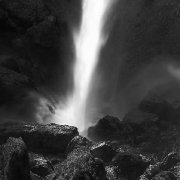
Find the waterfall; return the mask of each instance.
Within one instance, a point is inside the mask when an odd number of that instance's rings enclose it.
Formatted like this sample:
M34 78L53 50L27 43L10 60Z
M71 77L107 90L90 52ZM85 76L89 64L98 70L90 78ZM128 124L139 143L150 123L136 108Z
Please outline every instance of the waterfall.
M86 104L90 88L92 88L91 81L98 61L101 48L106 41L108 36L104 32L104 27L107 13L109 8L113 1L114 0L83 0L82 7L82 19L80 27L78 31L73 31L73 35L75 50L75 62L73 72L73 78L74 87L72 93L67 97L65 108L59 108L58 117L55 123L72 125L78 127L80 132L86 128L87 126L85 119Z

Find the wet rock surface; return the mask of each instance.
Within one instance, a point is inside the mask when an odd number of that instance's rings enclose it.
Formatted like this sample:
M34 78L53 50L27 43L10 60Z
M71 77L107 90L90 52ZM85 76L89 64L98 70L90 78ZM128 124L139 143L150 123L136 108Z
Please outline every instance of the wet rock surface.
M81 147L87 147L87 148L92 146L93 144L93 142L84 137L80 136L75 136L70 142L67 147L65 153L67 155L72 152L72 151Z

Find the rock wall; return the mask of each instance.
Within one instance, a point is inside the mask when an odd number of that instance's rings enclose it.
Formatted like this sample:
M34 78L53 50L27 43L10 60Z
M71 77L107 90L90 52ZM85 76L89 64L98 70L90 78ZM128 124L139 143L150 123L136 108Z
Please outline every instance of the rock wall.
M79 19L81 10L80 7L80 1L75 2L67 0L60 0L62 1L54 0L53 1L47 0L30 1L16 0L2 0L0 3L0 100L1 98L0 105L1 116L5 116L5 118L11 119L5 112L11 112L8 114L16 114L18 118L27 107L32 112L37 108L33 106L39 102L37 102L38 93L48 99L59 99L53 97L58 94L58 96L67 92L68 88L72 85L69 80L71 77L70 66L73 62L73 53L72 29L76 23L77 26ZM36 99L29 93L33 91L36 95ZM29 121L36 121L32 115Z
M135 1L131 0L118 0L113 10L113 12L108 23L113 22L108 41L102 50L101 59L98 66L97 74L99 75L99 79L95 78L95 87L93 87L92 94L97 91L97 95L93 100L98 104L97 107L103 107L102 114L107 115L103 112L110 108L112 109L108 111L113 114L112 115L121 117L122 118L127 111L138 104L146 95L150 89L173 79L168 69L169 65L173 65L178 68L179 66L179 56L180 58L179 50L180 46L179 41L179 33L180 28L179 23L179 2L174 0L155 0L149 1L139 0Z

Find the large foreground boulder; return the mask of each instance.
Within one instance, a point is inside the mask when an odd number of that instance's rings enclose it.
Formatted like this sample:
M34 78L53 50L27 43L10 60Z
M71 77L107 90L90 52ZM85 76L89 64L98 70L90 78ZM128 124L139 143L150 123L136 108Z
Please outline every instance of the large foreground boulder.
M84 147L82 148L76 149L71 153L70 153L65 161L62 165L62 169L60 173L59 171L59 179L67 180L71 179L72 180L91 180L89 179L96 180L105 180L106 178L105 168L104 165L103 161L97 158L94 158L88 148Z
M84 137L80 136L77 136L73 138L68 145L65 152L66 155L70 154L72 151L81 147L87 147L87 148L91 146L92 146L93 142Z
M31 180L30 177L30 172L29 159L27 150L26 146L21 138L14 138L10 137L7 142L7 143L3 145L2 150L4 166L4 172L5 180Z
M66 126L54 124L41 125L39 124L29 124L14 122L10 122L2 124L1 123L0 130L0 137L1 135L0 144L6 143L5 142L7 141L8 137L22 137L22 138L26 145L29 151L30 150L39 151L43 152L52 153L64 153L65 150L68 144L73 138L79 134L77 130L77 128L70 126Z

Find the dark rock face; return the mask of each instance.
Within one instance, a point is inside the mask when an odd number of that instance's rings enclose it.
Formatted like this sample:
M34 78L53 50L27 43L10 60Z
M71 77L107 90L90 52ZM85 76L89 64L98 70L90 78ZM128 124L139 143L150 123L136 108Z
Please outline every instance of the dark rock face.
M102 141L115 140L119 138L119 136L123 136L123 137L127 135L132 132L131 126L130 126L127 124L120 122L118 118L113 117L109 116L106 116L98 122L96 126L92 127L91 126L88 130L88 137L93 140L97 142L100 141Z
M67 155L72 152L72 151L81 147L89 147L94 143L92 142L86 138L81 136L77 136L73 138L68 145L66 149L65 154Z
M2 150L4 166L4 171L5 179L10 180L25 180L23 179L31 180L30 175L29 159L28 154L26 147L26 146L21 138L9 138L6 144L3 145Z
M179 63L179 56L180 54L178 50L179 46L178 42L179 36L178 32L179 30L179 9L176 8L179 2L170 0L160 1L153 0L148 2L141 0L137 1L118 1L116 6L117 10L115 13L118 17L113 24L113 27L106 45L103 49L101 62L99 64L99 71L102 71L104 76L102 84L105 84L98 95L99 95L101 99L105 99L105 103L109 98L109 103L113 102L119 105L116 109L117 113L120 111L120 115L125 113L138 104L140 99L144 97L150 89L167 81L172 78L167 69L168 64L174 64L174 67L177 67L175 62Z
M70 153L65 161L62 166L62 173L59 178L59 179L63 178L66 180L70 179L77 180L82 179L86 180L91 179L96 180L94 179L101 180L105 180L106 178L106 176L104 164L102 161L97 158L94 158L89 150L89 149L83 147L83 148L76 149L71 153Z
M68 79L69 76L68 71L69 66L72 62L73 51L72 46L72 41L70 31L70 24L71 16L73 17L80 9L78 5L72 7L72 3L67 0L58 1L38 0L25 1L19 0L2 0L0 3L0 76L0 97L2 100L0 103L0 110L3 109L0 113L4 118L11 114L12 116L7 119L11 119L18 114L19 120L24 121L26 120L21 115L24 111L24 116L26 116L25 107L29 105L36 106L31 102L25 102L16 95L25 97L25 93L33 92L41 94L44 98L48 98L44 91L48 91L51 95L62 93L67 90L67 86L64 83L64 79ZM15 111L13 106L18 98L19 103L15 106L17 107ZM37 120L36 116L32 116L31 121L35 122ZM34 99L30 96L26 95L26 99ZM7 108L7 104L11 107L13 109ZM78 22L78 17L75 21ZM78 1L76 4L80 4ZM43 91L41 88L43 85ZM32 108L34 112L33 106Z
M107 144L105 143L107 142L101 142L99 143L98 143L92 146L91 149L93 156L101 159L106 163L110 162L112 159L116 154L116 150L111 146Z
M22 138L26 145L28 149L32 149L34 150L52 153L64 153L67 146L71 139L78 135L78 133L77 128L68 126L62 126L55 124L42 125L36 124L29 124L17 123L13 122L11 123L7 123L1 124L0 129L1 142L0 143L5 143L9 136L10 137L22 137Z

